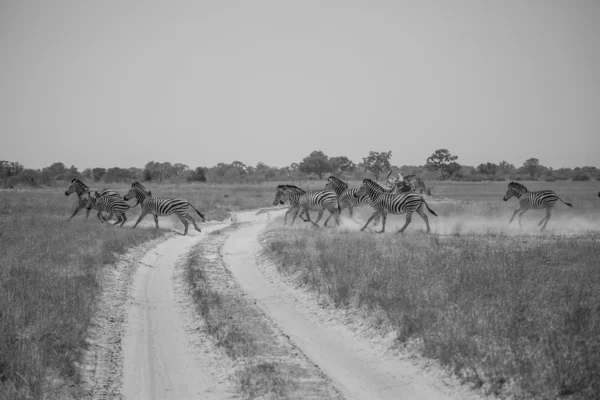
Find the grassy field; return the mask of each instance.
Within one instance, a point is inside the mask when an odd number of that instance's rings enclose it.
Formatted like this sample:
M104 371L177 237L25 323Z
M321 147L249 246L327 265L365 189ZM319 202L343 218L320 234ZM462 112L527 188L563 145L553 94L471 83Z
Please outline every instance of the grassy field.
M433 193L442 197L430 199L429 204L440 216L431 218L433 235L424 234L424 222L417 215L403 236L394 231L404 223L404 216L388 216L388 234L382 235L358 231L370 213L368 209L361 209L354 221L350 221L345 210L341 229L315 229L305 224L282 228L282 218L274 220L264 238L264 250L284 274L293 274L301 284L319 293L336 307L359 307L369 315L383 316L375 325L390 326L396 332L398 344L414 346L424 355L438 360L472 384L492 393L526 399L566 398L577 399L596 399L600 390L600 204L597 184L568 182L526 182L529 190L554 189L564 200L573 202L574 208L557 205L545 233L540 233L536 226L545 211L529 211L523 218L523 228L507 224L513 210L518 208L516 200L502 202L507 182L488 183L435 183Z
M134 230L130 229L140 212L139 206L128 212L128 221L122 229L98 222L94 210L86 221L84 209L71 220L67 220L73 211L76 203L75 193L68 197L64 195L66 186L57 188L13 191L0 191L0 398L11 399L80 397L77 392L78 377L74 365L81 355L99 287L99 274L105 265L113 263L117 254L126 252L129 248L174 230L181 233L184 227L176 217L160 217L161 230L155 230L151 215ZM274 194L273 186L197 185L167 185L148 185L155 196L177 196L186 198L212 220L226 219L231 211L269 205ZM129 187L105 185L125 194Z

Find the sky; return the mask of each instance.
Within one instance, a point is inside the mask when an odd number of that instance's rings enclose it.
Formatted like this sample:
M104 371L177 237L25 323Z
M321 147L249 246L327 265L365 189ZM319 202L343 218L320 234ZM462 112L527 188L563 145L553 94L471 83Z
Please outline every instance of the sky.
M392 151L393 165L421 165L436 149L447 148L464 166L505 160L520 167L527 158L538 158L541 164L555 168L591 165L600 167L600 0L452 0L360 0L146 1L92 0L1 0L0 9L0 160L18 161L28 168L42 168L58 161L84 169L90 167L142 167L149 161L183 163L193 168L238 160L253 166L260 161L279 168L301 160L314 150L360 162L370 151Z

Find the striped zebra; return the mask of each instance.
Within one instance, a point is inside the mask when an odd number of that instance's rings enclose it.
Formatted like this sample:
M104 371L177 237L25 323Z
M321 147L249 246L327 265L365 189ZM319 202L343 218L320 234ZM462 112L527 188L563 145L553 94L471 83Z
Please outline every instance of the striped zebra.
M314 190L312 191L307 191L298 198L298 207L292 219L292 226L299 211L302 210L310 223L317 227L326 209L330 214L323 224L327 226L328 221L333 217L338 227L340 224L340 217L341 209L336 195L334 192L327 190ZM314 222L311 220L309 211L318 211L317 220Z
M546 209L546 216L539 222L537 226L543 225L540 231L544 230L551 216L551 211L558 199L559 200L571 208L572 204L564 201L557 196L554 191L548 190L529 192L525 186L516 182L510 182L506 193L502 200L506 201L515 196L519 201L520 208L515 210L508 224L512 222L518 212L521 211L518 221L520 226L522 226L521 219L522 215L529 209Z
M286 225L287 221L288 214L293 210L299 207L298 201L301 195L305 193L305 191L293 185L277 185L276 192L273 204L275 206L279 204L283 205L287 199L290 205L284 217L284 226ZM302 216L306 213L303 212L299 214L299 218L305 222L309 221ZM289 193L285 193L289 191Z
M142 210L141 214L133 227L134 229L143 219L148 213L153 214L157 230L159 228L158 223L158 216L166 216L175 214L184 225L185 229L183 235L187 235L189 222L191 221L197 231L201 233L201 229L197 225L195 220L188 212L188 206L194 209L202 219L203 223L205 219L204 215L185 199L177 198L167 198L153 197L149 191L144 186L138 182L133 182L129 191L124 197L125 201L135 197L141 206Z
M425 200L421 195L411 192L399 194L386 192L385 189L375 182L369 179L364 179L362 185L359 190L355 193L355 197L359 197L366 194L373 200L371 205L375 211L361 230L362 232L379 213L382 218L382 230L378 233L383 233L385 230L386 219L388 213L395 214L401 214L406 213L406 220L405 224L397 233L402 233L411 222L413 212L417 212L422 217L426 224L428 234L430 230L428 218L423 207L424 205L430 213L437 216L435 212L431 210Z
M115 225L121 222L121 228L127 219L125 213L131 206L126 201L119 197L102 195L97 191L92 195L90 192L86 206L88 212L93 208L98 210L97 218L102 222L106 222L101 215L101 211L109 212L111 216L115 214L118 220L113 224Z
M341 209L348 208L350 218L353 218L353 208L371 205L371 200L369 196L365 194L364 196L356 197L353 195L360 189L356 188L349 188L347 183L334 176L329 176L327 184L325 185L324 189L333 191L337 194ZM373 223L375 226L378 225L381 216L377 215ZM387 191L392 191L395 189L393 188Z
M88 186L78 179L72 179L71 184L65 192L65 195L68 196L75 192L78 198L78 203L76 208L73 213L69 219L72 219L79 211L87 206L88 198L90 195L90 190ZM119 193L113 190L108 189L104 189L99 192L100 196L116 196L120 197ZM87 209L86 214L86 218L90 217L89 216L90 211L91 210ZM108 218L109 219L113 218L111 213Z

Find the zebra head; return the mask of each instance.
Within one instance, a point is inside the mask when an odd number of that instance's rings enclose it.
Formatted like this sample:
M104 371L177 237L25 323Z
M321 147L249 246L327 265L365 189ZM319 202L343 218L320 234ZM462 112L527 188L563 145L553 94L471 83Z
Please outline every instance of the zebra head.
M334 191L338 196L342 194L348 187L348 185L344 182L334 176L328 176L328 181L324 188L326 190Z
M506 193L502 200L506 201L510 199L510 198L514 196L518 198L520 198L522 194L527 193L527 190L524 185L520 184L516 182L511 182L508 184L508 188Z
M384 191L384 190L380 185L373 181L369 179L364 179L362 184L358 191L355 192L354 195L355 198L359 198L367 194L371 199L375 199L376 196Z
M88 187L83 182L78 179L72 179L71 184L65 192L66 197L67 196L73 193L77 193L78 197L89 191Z
M94 191L93 193L88 190L86 192L87 196L87 200L85 208L89 211L96 204L96 200L100 197L98 191Z
M287 187L284 185L278 185L276 191L275 198L273 202L273 206L275 206L279 204L283 205L285 202L286 197L287 199Z
M136 205L148 196L150 192L146 190L145 186L144 186L137 181L132 183L130 189L126 195L124 195L123 199L127 201L135 197L138 202Z

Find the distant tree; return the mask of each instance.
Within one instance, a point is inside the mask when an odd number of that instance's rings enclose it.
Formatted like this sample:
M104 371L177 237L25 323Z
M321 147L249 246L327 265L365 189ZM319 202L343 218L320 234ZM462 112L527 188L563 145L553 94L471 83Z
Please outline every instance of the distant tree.
M497 173L498 166L494 163L492 163L488 162L484 164L480 164L477 168L477 172L480 174L485 175L489 175L493 176Z
M379 179L380 174L386 171L390 170L391 166L390 162L392 151L386 152L378 152L370 151L368 156L363 158L362 163L364 170L372 172L374 175L376 180L380 180Z
M523 163L522 169L532 177L534 177L540 168L541 167L539 161L539 159L535 158L530 158Z
M202 167L198 167L188 176L187 180L190 181L206 182L206 177L205 172L206 174L206 169Z
M329 161L331 168L331 172L335 174L339 171L340 173L347 172L353 172L356 167L355 163L353 162L345 156L339 156L337 157L333 157L329 159Z
M144 168L142 176L142 180L145 181L151 181L153 180L152 173L148 168Z
M97 167L92 169L92 174L94 181L98 181L97 182L103 179L106 174L106 170L105 168Z
M500 170L506 174L510 174L515 172L516 171L516 167L512 164L509 163L505 161L501 161L498 165L498 170Z
M44 173L49 177L54 178L60 175L64 175L67 171L67 169L65 166L62 162L55 162L50 166L42 169L43 174Z
M431 156L427 158L426 163L427 168L431 170L440 171L442 180L452 175L460 170L460 165L456 161L459 157L453 155L446 149L437 149Z
M299 165L299 171L305 173L316 173L320 179L322 179L322 175L327 172L331 172L331 167L328 156L321 151L313 151L309 156L305 157Z

